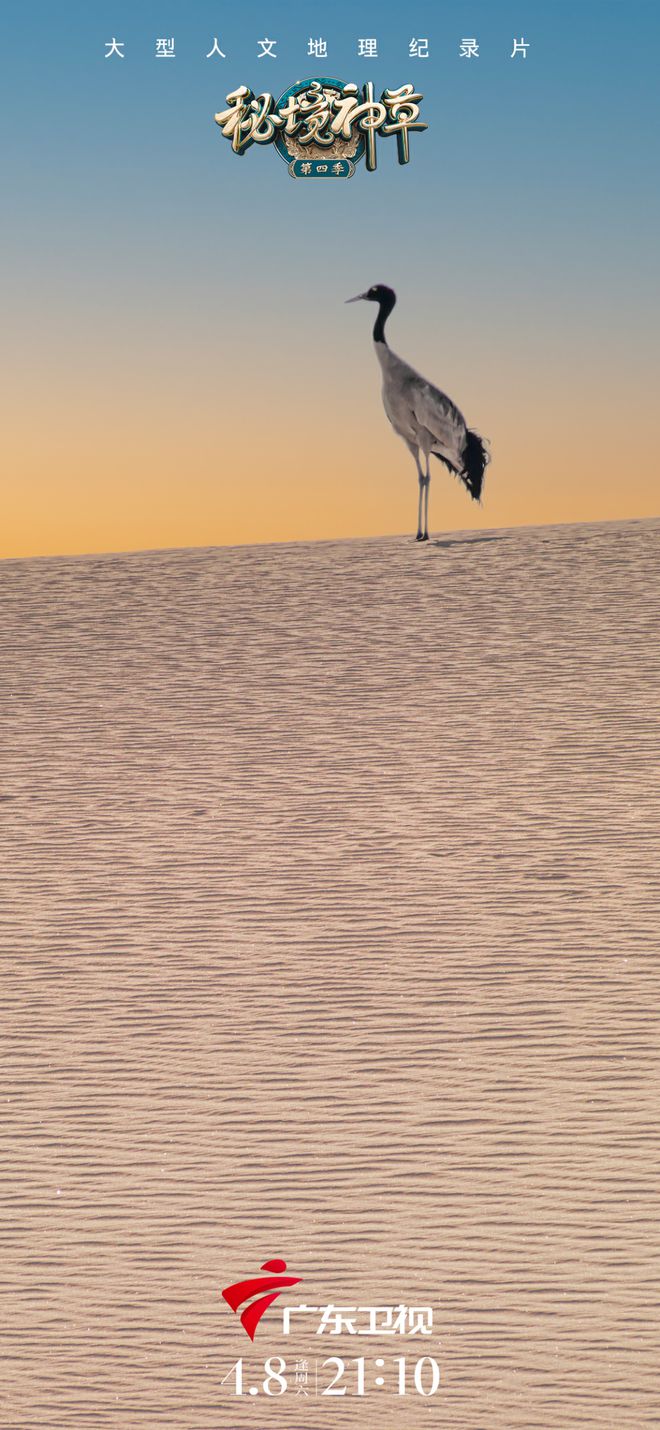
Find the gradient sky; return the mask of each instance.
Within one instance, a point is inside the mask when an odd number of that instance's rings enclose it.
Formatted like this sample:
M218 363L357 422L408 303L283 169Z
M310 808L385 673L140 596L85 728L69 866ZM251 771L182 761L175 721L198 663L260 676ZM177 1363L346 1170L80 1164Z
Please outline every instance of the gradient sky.
M417 492L414 464L384 417L370 335L372 309L342 302L374 281L389 282L400 297L389 327L390 344L448 392L493 446L482 509L436 463L431 490L431 526L440 529L644 516L658 513L658 254L660 247L658 71L660 12L652 0L459 0L455 3L259 3L233 6L201 0L98 0L60 4L5 1L0 18L0 81L2 117L2 531L0 555L10 556L393 533L415 529ZM272 149L254 147L239 160L212 120L239 82L278 94L294 81L324 72L383 88L413 79L423 91L427 133L413 137L411 165L397 166L394 140L380 141L378 171L343 182L293 181ZM458 59L460 38L475 35L482 51L478 63ZM377 36L379 60L357 58L357 37ZM429 37L431 59L409 60L410 36ZM308 36L327 38L328 62L307 59ZM278 61L257 60L257 39L276 38ZM105 60L105 42L114 35L125 43L126 60ZM158 36L175 37L176 59L154 58ZM510 61L512 37L531 43L527 61ZM217 33L228 60L204 59Z

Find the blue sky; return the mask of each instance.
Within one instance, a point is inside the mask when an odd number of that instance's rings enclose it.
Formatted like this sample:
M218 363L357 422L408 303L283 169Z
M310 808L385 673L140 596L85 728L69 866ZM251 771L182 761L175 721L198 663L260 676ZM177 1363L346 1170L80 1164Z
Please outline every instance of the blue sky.
M325 363L296 367L296 400L319 424L320 386L345 405L347 431L367 412L359 439L381 444L373 375L364 380L368 330L342 300L374 280L390 281L399 293L395 346L477 411L508 463L489 514L494 522L554 513L515 487L525 459L515 405L540 441L566 417L566 445L579 419L573 389L583 381L590 420L620 403L621 459L610 451L606 477L592 472L592 489L610 493L592 514L617 514L621 463L639 475L621 514L647 514L650 482L628 435L653 408L657 389L658 113L659 7L636 0L536 0L393 4L219 4L165 0L58 4L5 4L0 22L0 78L4 128L11 138L2 160L8 215L1 240L9 283L5 299L6 364L15 408L49 390L62 364L68 369L71 423L84 402L90 359L108 383L136 385L131 355L142 352L147 414L150 371L165 363L164 393L194 415L199 401L225 393L228 454L242 438L230 422L256 354L305 349L311 322L322 338ZM274 152L255 147L238 160L212 120L238 82L277 93L318 71L392 87L412 78L423 92L427 133L413 137L411 165L397 166L394 140L380 143L378 173L335 184L293 182ZM281 413L290 395L280 363L273 361L274 381L262 396L281 470L287 459ZM322 66L306 57L308 36L326 38L329 58ZM379 59L358 59L358 37L377 37ZM558 472L558 516L572 513L565 474ZM265 35L276 40L278 60L257 59L257 41ZM429 38L429 60L408 58L411 36ZM480 60L460 61L461 37L478 38ZM155 40L174 36L176 59L155 59ZM114 35L125 45L125 60L105 59L105 44ZM510 60L512 40L524 36L530 46L527 60ZM216 34L228 60L204 59ZM315 456L309 431L298 438L306 461ZM28 474L28 501L39 481L36 456ZM341 521L325 513L319 529L341 529Z

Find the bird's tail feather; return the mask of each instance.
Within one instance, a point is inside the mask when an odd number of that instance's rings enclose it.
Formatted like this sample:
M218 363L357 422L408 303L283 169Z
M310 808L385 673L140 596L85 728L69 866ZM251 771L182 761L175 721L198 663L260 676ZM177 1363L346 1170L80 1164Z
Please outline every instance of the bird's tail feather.
M462 463L461 469L446 455L435 450L432 454L441 460L452 474L458 477L465 486L473 500L480 501L482 492L485 470L490 460L490 455L483 439L475 432L468 429L460 459Z
M468 429L462 455L463 468L458 474L473 500L480 501L485 471L490 460L490 456L485 443L478 433Z

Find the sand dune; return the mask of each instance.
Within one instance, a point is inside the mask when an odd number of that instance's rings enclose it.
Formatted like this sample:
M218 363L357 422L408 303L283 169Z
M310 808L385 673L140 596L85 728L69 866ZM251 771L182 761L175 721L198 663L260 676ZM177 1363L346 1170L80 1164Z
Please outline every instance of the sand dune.
M0 565L2 668L2 975L5 1279L11 1292L0 1421L10 1427L343 1427L415 1429L424 1422L465 1430L635 1430L653 1424L658 1360L649 1325L659 1289L650 1261L657 1091L657 943L660 872L658 521L448 534L421 548L409 538L10 562ZM432 1401L370 1386L365 1398L237 1400L220 1381L239 1354L384 1354L345 1336L318 1349L302 1336L283 1343L277 1309L267 1312L252 1349L218 1292L272 1256L285 1256L309 1303L433 1305L434 1345L390 1344L386 1355L435 1353L444 1381Z

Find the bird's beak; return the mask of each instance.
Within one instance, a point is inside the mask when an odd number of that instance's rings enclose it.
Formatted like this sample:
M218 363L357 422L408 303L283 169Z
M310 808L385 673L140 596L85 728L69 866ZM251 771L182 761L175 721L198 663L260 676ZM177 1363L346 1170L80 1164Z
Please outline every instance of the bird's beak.
M362 300L367 298L367 293L363 293L344 301L347 303L351 303Z

